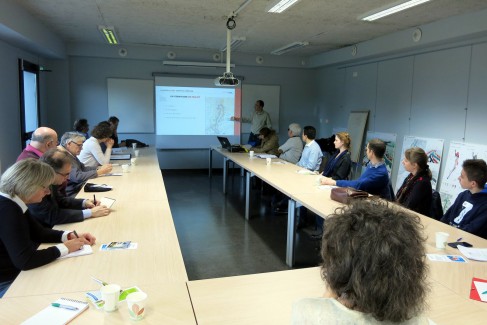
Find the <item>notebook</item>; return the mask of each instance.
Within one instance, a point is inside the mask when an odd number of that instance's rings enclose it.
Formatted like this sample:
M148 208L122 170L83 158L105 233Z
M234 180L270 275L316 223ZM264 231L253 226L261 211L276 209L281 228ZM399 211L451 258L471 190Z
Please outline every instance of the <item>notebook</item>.
M65 298L61 298L52 303L60 304L78 308L78 310L71 310L50 305L25 321L21 324L28 325L43 325L47 324L54 325L60 325L69 323L72 320L88 308L88 303L83 301Z
M93 254L92 246L84 244L83 249L76 251L70 253L64 256L59 257L58 259L62 259L67 258L80 256Z
M116 200L111 198L106 197L102 197L100 201L100 205L103 205L107 207L107 208L111 208L113 204L114 204Z

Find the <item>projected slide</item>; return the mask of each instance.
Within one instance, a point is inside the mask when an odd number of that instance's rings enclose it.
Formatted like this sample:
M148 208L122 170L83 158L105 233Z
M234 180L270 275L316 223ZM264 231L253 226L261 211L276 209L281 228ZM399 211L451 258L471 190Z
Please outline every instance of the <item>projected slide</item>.
M182 87L168 86L156 86L156 130L158 135L234 135L236 130L235 123L229 119L236 114L235 101L235 88L229 88Z

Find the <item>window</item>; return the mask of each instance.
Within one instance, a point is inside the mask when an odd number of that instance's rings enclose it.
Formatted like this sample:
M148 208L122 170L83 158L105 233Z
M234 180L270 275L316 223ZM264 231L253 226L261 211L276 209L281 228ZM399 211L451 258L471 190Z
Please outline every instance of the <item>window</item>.
M19 58L19 77L20 99L21 132L22 147L25 148L34 130L39 127L40 113L39 100L39 66Z

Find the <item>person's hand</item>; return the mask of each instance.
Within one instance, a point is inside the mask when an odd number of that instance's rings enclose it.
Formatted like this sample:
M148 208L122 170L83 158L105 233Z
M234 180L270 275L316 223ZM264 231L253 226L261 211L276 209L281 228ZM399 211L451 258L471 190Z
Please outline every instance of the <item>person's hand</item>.
M110 209L105 206L103 206L99 205L92 208L91 209L92 214L91 217L101 217L106 216L110 214Z
M96 205L92 200L88 199L85 202L85 208L91 209L92 208L96 206Z
M114 144L114 140L110 138L108 138L105 142L105 143L107 147L108 148L112 148Z
M98 176L106 174L111 172L112 170L112 165L110 164L106 164L101 166L97 169L97 172Z
M64 244L68 249L69 253L77 251L83 248L83 245L88 244L90 242L83 237L79 237L81 238L76 238L65 241Z
M96 238L92 235L89 233L83 233L79 235L79 237L84 239L85 244L91 245L91 246L95 244L96 242Z
M321 180L321 184L324 185L330 185L334 186L336 185L336 181L331 178L327 177L322 177Z

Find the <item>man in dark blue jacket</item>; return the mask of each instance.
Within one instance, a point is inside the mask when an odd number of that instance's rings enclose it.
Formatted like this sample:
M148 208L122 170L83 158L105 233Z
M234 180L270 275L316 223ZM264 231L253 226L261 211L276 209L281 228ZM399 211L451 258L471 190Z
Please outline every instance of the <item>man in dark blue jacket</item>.
M487 191L484 187L487 181L487 165L485 161L481 159L470 159L463 162L461 174L458 179L461 186L465 191L459 194L454 203L446 212L441 221L455 227L487 239Z
M356 180L338 180L336 181L331 178L326 177L322 180L322 184L343 187L352 187L356 189L365 191L371 194L376 195L388 200L394 200L394 195L387 169L383 158L386 150L386 145L381 139L371 139L367 145L366 150L367 157L370 161L365 172Z

